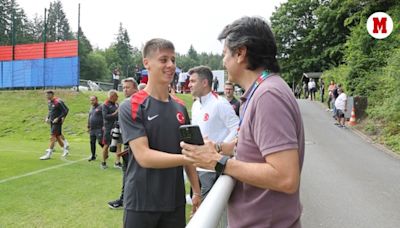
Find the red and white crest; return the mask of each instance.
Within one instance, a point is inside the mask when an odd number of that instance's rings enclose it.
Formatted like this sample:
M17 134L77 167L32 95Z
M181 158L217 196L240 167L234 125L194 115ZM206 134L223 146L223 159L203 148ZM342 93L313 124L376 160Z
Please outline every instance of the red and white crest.
M206 113L204 115L203 121L206 121L204 122L208 121L209 117L209 115L210 114Z
M177 119L180 124L184 124L185 122L185 118L182 112L177 112L177 116L176 114Z

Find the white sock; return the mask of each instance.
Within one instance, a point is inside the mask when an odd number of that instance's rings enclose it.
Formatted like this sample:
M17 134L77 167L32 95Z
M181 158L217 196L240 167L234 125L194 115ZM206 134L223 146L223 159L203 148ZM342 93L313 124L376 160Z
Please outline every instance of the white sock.
M67 140L68 139L64 139L63 143L64 141L64 145L68 145L69 144Z

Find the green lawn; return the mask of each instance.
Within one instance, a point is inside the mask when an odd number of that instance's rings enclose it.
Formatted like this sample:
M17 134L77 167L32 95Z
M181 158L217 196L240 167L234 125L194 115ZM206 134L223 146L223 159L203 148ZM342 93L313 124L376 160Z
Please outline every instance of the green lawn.
M70 155L66 159L62 159L60 146L56 146L56 151L50 160L42 161L38 159L44 152L48 145L49 126L43 123L47 107L43 91L1 91L0 97L0 149L0 227L122 227L123 210L112 210L108 208L106 203L117 198L120 193L122 175L120 169L110 168L101 171L99 160L92 162L86 160L90 153L88 136L85 130L89 105L88 98L91 92L76 93L69 91L56 91L56 95L61 97L71 109L64 126L66 136L71 146ZM177 95L183 98L190 109L191 95ZM101 101L105 99L106 92L96 92ZM110 155L109 164L111 165L115 157Z

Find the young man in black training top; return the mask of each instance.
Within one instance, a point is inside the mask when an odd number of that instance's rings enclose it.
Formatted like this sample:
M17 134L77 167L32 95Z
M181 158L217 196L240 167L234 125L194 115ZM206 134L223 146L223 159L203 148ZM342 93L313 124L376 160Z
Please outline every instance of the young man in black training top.
M96 138L98 143L102 148L103 146L102 140L103 138L103 123L102 108L101 104L98 103L98 99L95 95L91 96L90 97L91 108L89 112L88 125L88 131L90 135L91 156L88 161L90 162L91 161L96 160Z
M40 157L40 160L45 160L50 159L52 154L54 150L56 140L62 148L63 146L63 152L62 156L65 157L69 154L68 148L68 144L66 140L62 134L62 125L66 116L67 116L69 109L62 100L54 96L54 93L51 89L46 92L46 97L48 101L48 114L46 118L45 122L50 124L50 133L51 135L50 140L49 147L44 155Z
M180 147L179 126L189 123L189 117L186 109L182 101L168 94L168 86L173 79L176 67L175 62L175 50L172 42L162 39L152 39L145 44L143 51L143 63L149 74L149 80L145 89L133 95L128 102L124 102L120 108L119 118L124 143L129 143L132 156L129 162L125 184L124 204L125 208L124 217L124 227L144 227L148 228L155 227L185 227L185 190L183 172L184 167L194 190L193 203L193 212L197 209L200 203L200 188L195 168L184 160Z

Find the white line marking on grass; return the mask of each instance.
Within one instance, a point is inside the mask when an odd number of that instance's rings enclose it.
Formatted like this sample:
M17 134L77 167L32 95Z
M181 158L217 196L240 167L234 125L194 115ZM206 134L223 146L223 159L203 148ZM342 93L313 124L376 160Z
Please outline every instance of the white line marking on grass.
M0 179L0 184L13 180L33 175L44 172L50 170L58 168L65 166L71 165L73 164L87 159L88 158L84 158L79 160L73 161L69 161L65 159L62 159L67 162L62 164L57 165L42 169L31 172L24 174L8 178L1 180Z

